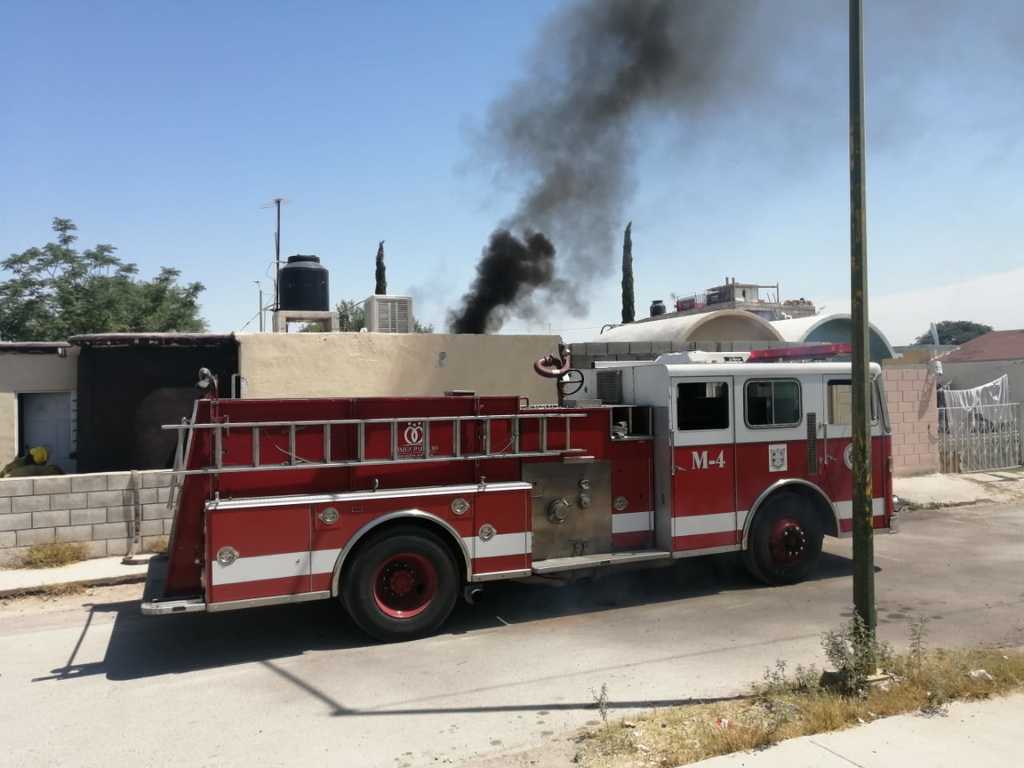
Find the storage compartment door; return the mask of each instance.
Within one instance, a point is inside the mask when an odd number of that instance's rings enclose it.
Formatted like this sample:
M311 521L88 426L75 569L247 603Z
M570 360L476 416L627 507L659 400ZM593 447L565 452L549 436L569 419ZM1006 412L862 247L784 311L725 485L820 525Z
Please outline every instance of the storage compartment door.
M310 592L310 505L297 505L286 507L215 508L207 513L207 601L214 603Z

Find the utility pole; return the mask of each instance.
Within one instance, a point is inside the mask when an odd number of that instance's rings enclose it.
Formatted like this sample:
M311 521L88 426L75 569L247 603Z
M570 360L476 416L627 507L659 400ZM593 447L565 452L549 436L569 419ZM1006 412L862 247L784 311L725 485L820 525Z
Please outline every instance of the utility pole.
M869 632L873 635L877 622L874 582L874 572L871 452L871 426L867 265L866 245L865 144L863 78L863 39L862 0L850 0L849 46L850 152L851 236L852 413L852 468L853 480L852 525L854 568L853 590L855 610Z

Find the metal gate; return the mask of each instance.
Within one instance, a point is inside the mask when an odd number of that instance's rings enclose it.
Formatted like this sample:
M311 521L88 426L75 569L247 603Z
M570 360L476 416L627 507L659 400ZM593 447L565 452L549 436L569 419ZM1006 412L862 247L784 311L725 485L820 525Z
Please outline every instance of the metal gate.
M1021 403L939 408L939 445L940 467L942 472L960 473L1004 469L1022 465Z

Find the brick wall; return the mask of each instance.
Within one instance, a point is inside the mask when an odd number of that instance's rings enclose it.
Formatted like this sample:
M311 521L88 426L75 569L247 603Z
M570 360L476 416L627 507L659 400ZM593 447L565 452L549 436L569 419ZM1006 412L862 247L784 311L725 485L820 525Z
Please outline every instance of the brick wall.
M892 427L894 474L900 476L925 474L939 471L938 440L938 415L936 403L936 377L930 372L927 364L919 363L901 365L895 360L883 366L884 382Z
M134 473L126 472L0 479L0 566L14 564L30 545L55 542L83 542L90 558L125 554L133 537L135 520L139 519L141 548L170 533L172 513L166 508L171 478L169 471L160 470Z

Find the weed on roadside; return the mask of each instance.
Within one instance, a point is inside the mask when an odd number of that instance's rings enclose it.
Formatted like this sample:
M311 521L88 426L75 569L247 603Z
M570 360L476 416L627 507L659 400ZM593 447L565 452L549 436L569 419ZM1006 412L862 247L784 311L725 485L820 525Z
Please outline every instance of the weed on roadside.
M50 543L33 545L21 556L17 567L34 569L64 566L73 563L86 559L86 548L82 543L66 542L64 543Z
M855 621L822 637L822 647L844 684L836 685L836 678L820 677L815 667L796 666L791 673L786 663L780 660L753 686L749 696L729 701L671 707L621 721L607 720L607 690L592 692L605 725L582 734L576 762L587 768L631 768L635 766L676 766L724 754L762 748L790 738L851 727L881 718L910 712L939 713L951 700L977 700L1024 689L1024 651L996 649L933 650L926 647L927 623L920 619L911 627L908 653L897 655ZM867 683L879 664L890 676L878 686Z

